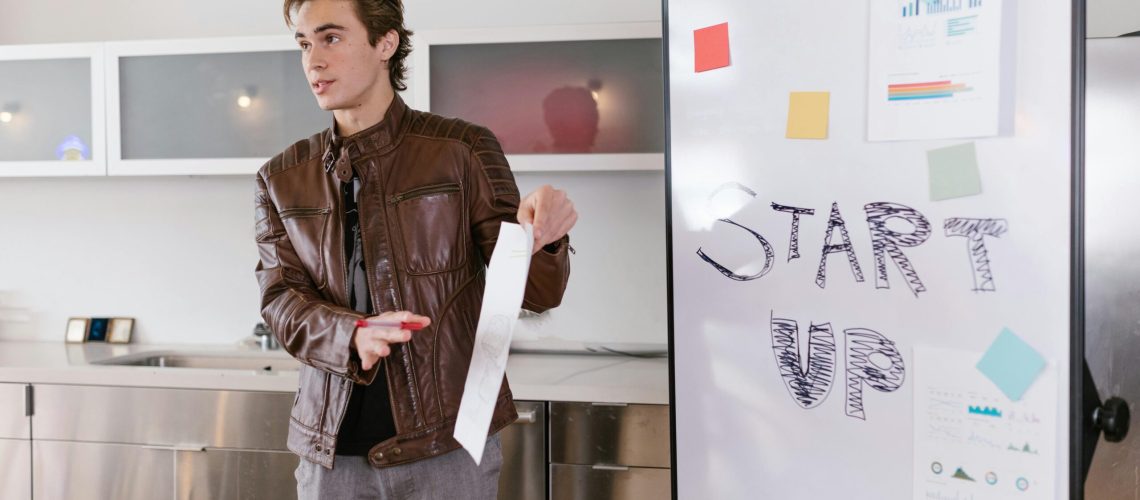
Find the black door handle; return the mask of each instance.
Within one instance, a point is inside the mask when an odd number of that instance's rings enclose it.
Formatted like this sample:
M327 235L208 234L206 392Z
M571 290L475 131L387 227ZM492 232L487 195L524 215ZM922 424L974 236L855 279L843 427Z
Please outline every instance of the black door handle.
M1095 428L1103 432L1107 442L1120 442L1127 436L1130 426L1130 408L1126 401L1117 397L1112 397L1104 401L1102 405L1095 409L1092 414L1092 423Z

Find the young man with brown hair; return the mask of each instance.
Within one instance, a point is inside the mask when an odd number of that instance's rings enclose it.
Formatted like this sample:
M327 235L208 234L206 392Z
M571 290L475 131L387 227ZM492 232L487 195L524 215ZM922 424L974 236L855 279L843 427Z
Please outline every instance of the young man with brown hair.
M333 111L334 126L287 148L264 165L257 174L256 235L261 259L255 271L261 287L262 315L287 351L303 363L298 394L291 414L288 448L303 458L296 472L299 498L494 499L502 457L497 432L517 419L508 383L502 383L480 466L465 454L452 435L470 360L483 294L485 267L493 251L501 222L528 222L534 226L535 248L522 306L537 313L560 304L569 275L568 234L578 216L565 194L546 185L522 199L495 135L483 127L410 109L395 92L404 89L405 60L411 49L400 0L285 0L284 11L302 51L303 70L322 109ZM362 319L420 323L424 329L356 327L356 321Z

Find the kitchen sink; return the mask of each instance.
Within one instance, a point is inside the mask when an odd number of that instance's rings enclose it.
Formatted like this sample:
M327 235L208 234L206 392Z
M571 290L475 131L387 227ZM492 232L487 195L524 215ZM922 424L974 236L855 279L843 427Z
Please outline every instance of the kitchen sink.
M235 353L213 352L170 352L143 352L115 357L92 363L99 365L192 368L202 369L227 370L280 371L298 371L302 364L286 354L270 353Z

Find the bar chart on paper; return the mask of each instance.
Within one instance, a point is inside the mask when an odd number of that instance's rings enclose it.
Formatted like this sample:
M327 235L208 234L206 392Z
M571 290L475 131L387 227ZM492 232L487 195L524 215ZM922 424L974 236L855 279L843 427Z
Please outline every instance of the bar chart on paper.
M970 9L977 8L982 6L982 0L900 0L901 13L903 17L910 17L924 15L936 15L960 12L966 9Z
M969 92L973 89L964 83L947 80L942 81L909 83L897 83L888 85L888 101L903 101L950 98L960 93Z
M961 137L981 137L997 135L1002 125L1000 112L1002 37L1002 0L900 0L896 3L872 4L868 96L868 140L904 140Z

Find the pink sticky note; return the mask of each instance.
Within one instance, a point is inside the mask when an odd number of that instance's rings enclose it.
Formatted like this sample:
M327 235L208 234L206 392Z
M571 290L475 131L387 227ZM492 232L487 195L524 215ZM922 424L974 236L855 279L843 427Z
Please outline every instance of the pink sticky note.
M730 66L728 23L721 24L699 29L694 31L695 59L695 71L700 72Z

